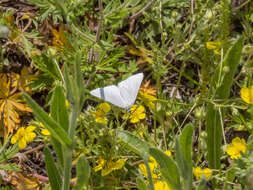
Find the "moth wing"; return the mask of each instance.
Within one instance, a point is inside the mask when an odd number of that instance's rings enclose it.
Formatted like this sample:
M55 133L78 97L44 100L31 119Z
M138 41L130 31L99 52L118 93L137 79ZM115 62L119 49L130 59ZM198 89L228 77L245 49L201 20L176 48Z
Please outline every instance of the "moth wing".
M125 80L119 83L118 82L118 87L122 98L125 103L125 108L129 108L133 105L135 101L141 84L143 79L143 73L140 73L133 75L128 78Z
M120 91L118 87L114 85L110 85L102 88L98 88L91 91L90 94L98 98L102 99L115 105L122 108L125 108L125 104L121 96L121 95Z

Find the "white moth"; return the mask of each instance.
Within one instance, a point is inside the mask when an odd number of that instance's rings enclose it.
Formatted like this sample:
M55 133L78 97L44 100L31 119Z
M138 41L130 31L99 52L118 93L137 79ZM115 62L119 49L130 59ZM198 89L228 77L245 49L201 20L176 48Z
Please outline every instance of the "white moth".
M90 94L98 98L102 99L115 105L122 108L127 109L131 108L135 101L141 84L143 79L143 73L139 73L134 75L133 75L128 78L127 79L120 82L116 85L112 85L101 88L98 88L91 91Z

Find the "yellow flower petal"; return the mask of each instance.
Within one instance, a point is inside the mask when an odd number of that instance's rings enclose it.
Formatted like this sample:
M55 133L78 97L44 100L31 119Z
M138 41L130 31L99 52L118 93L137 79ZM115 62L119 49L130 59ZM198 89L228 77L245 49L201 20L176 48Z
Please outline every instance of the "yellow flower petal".
M21 138L18 142L18 146L20 150L21 148L21 150L25 148L26 148L27 144L24 138Z
M132 123L138 123L140 121L138 117L132 117L130 121Z
M51 135L50 131L46 129L42 129L41 132L43 135L47 136Z
M212 172L213 171L208 168L203 169L203 170L199 167L196 168L193 168L193 173L197 179L202 179L203 177L208 178L211 176Z
M247 87L242 88L240 92L241 93L241 97L243 100L245 102L249 104L253 104L253 86L249 87L251 88L245 88Z
M227 154L229 155L231 159L237 159L241 157L240 151L233 145L229 145L226 150Z
M125 165L126 159L121 159L117 160L114 164L113 169L116 170L120 169Z
M106 125L108 123L106 118L104 117L98 117L94 120L98 123L100 123Z
M16 134L12 136L11 140L11 144L15 144L17 142L18 138L17 134Z
M102 169L105 164L105 160L103 158L99 158L99 164L95 167L94 168L95 173L96 172Z
M172 155L171 151L167 150L164 152L167 156L171 157L170 156Z
M101 103L98 107L98 109L100 109L104 111L104 113L105 113L109 112L111 108L109 104L107 103Z
M143 176L147 177L148 175L147 170L145 164L139 164L138 166Z
M144 113L140 113L138 116L138 117L140 120L145 118L146 116L146 114Z
M170 190L170 189L167 184L166 182L159 180L154 180L154 189L157 190Z
M206 168L202 171L203 173L206 177L207 178L209 178L211 176L212 172L212 170L208 168Z
M239 139L241 138L237 137L232 140L232 144L228 146L226 151L228 155L229 155L231 159L237 159L241 157L241 152L245 153L246 151L246 143L244 139Z
M34 126L29 126L24 130L27 132L31 132L35 130L37 128Z
M33 141L33 140L36 136L37 135L33 132L30 132L28 133L23 137L26 142L28 142L28 143Z

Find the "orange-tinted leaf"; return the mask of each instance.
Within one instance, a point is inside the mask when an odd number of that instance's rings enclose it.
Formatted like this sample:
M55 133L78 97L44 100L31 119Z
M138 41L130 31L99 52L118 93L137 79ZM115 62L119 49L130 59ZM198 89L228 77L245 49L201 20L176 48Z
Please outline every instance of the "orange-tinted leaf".
M52 29L52 32L54 36L53 40L53 44L56 49L60 51L64 49L64 48L73 49L74 49L73 47L67 38L62 27L63 26L60 26L58 31L54 29Z
M7 97L9 93L10 89L10 81L7 80L7 75L5 74L0 74L0 85L1 83L0 88L0 99L3 98Z
M33 177L25 176L21 173L17 172L11 172L9 175L9 182L16 188L14 189L25 190L38 190L42 187L39 186L41 186L38 179Z
M18 111L25 111L30 112L32 111L21 97L21 93L14 93L17 91L15 91L11 93L12 90L16 88L18 83L14 80L9 78L12 77L9 74L9 77L7 75L1 74L0 77L0 84L1 82L0 89L0 120L2 120L5 128L4 129L4 134L6 138L10 134L8 133L12 133L14 128L15 128L15 125L20 123L20 120ZM15 85L13 89L11 87L11 82Z
M16 87L17 86L19 90L22 90L29 93L31 89L28 85L31 81L31 80L35 78L35 75L31 74L31 73L28 67L23 67L21 71L21 75L11 73L13 74L11 76L13 79L12 87Z
M10 101L13 106L15 106L18 110L23 111L32 112L32 109L25 104L20 103L12 101Z

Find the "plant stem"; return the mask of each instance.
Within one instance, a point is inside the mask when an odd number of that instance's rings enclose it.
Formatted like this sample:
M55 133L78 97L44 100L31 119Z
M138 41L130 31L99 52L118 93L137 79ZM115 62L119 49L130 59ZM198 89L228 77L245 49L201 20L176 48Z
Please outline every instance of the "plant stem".
M63 147L64 161L64 172L63 174L64 176L62 190L69 190L71 176L72 160L72 148L70 147ZM79 110L77 105L76 102L73 106L73 108L70 117L70 123L68 133L69 136L72 140L73 143L74 132L76 127L76 122L78 114L78 110Z

